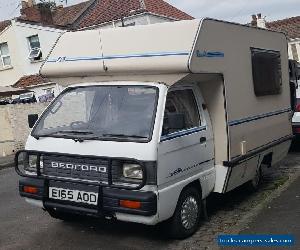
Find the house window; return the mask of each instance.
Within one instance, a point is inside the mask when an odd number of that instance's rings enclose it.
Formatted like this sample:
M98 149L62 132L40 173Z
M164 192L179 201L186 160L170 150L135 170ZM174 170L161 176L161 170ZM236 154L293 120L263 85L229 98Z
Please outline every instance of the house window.
M254 89L256 96L275 95L281 93L282 85L281 59L279 51L267 50L263 49L251 48L252 64L252 70Z
M38 61L42 59L42 54L40 46L40 43L38 35L36 35L28 37L28 40L30 52L28 58L32 61Z
M0 52L2 67L5 68L11 67L11 60L9 52L8 44L7 43L4 43L0 44Z
M292 55L294 60L299 61L299 56L298 56L296 44L292 44L291 47Z

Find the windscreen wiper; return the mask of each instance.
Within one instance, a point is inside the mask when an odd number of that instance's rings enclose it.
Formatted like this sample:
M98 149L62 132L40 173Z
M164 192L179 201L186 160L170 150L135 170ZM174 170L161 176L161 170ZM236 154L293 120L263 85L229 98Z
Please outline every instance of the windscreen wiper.
M87 135L94 134L94 133L93 131L85 130L80 130L82 131L78 130L64 130L56 132L57 133L73 134Z
M132 135L120 134L103 134L100 136L107 137L114 137L129 138L135 138L144 139L148 139L148 137L136 135Z
M93 131L85 130L60 130L48 134L38 135L34 135L35 138L38 139L41 137L50 137L58 134L62 134L79 135L90 135L95 133ZM73 140L79 141L83 141L85 139L81 137L77 137ZM73 139L74 138L71 138L69 139Z

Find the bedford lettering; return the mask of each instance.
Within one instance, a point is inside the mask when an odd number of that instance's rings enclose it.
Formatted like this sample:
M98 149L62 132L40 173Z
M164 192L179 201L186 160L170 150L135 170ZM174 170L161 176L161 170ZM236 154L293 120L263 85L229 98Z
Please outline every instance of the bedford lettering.
M96 172L105 173L107 172L107 168L105 167L90 165L85 165L75 164L59 162L51 162L51 167L54 168L69 169L73 170L88 171L92 171Z

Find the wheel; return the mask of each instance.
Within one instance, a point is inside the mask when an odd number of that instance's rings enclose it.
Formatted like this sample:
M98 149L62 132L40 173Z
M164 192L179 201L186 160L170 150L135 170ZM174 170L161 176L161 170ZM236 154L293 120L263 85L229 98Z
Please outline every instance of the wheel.
M258 191L259 188L262 180L262 173L261 166L256 172L256 173L253 179L251 180L247 183L248 185L248 189L253 192Z
M58 210L52 209L48 209L47 211L52 218L58 219L64 221L76 221L74 220L78 219L78 215L77 217L76 214L69 213L60 211Z
M166 222L166 226L170 237L178 239L182 239L186 238L190 236L196 232L198 228L201 215L201 196L196 188L192 187L189 187L182 192L179 198L174 215Z

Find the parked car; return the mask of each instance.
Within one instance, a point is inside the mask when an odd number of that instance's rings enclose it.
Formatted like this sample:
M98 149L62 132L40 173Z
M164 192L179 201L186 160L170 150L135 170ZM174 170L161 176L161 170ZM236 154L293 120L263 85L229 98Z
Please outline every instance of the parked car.
M296 87L294 91L293 90L292 98L296 99L295 100L292 106L294 106L294 113L292 121L293 132L296 136L295 139L297 140L299 139L300 131L300 64L296 61L292 60L291 59L289 64L290 66L290 77L291 85L295 85Z
M11 98L1 98L0 101L0 105L6 105L11 103Z
M29 103L33 103L37 102L34 92L26 92L28 93L21 94L13 97L11 104L12 102L12 104Z

